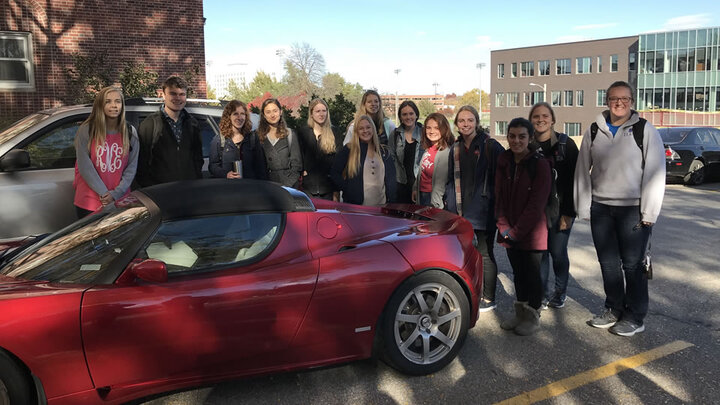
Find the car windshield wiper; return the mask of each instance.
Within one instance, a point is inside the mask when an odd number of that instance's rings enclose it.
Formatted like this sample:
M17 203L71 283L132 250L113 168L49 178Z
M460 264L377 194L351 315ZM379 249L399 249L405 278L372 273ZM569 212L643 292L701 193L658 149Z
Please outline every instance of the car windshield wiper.
M37 235L32 235L28 236L21 240L17 246L13 248L6 249L0 253L0 268L1 268L14 257L29 247L33 245L43 239L47 237L49 233ZM25 243L30 240L33 242L30 243Z

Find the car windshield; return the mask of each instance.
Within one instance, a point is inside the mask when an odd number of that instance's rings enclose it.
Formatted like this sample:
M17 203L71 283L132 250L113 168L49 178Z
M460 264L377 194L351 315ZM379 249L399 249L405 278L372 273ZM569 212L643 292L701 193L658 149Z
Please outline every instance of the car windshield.
M48 113L39 112L27 116L13 124L9 127L0 133L0 144L2 144L9 140L13 138L20 133L38 123L50 117Z
M65 283L92 283L132 242L137 235L152 219L147 207L131 195L121 200L114 206L87 217L42 240L26 249L0 269L0 274L17 278Z
M664 143L678 143L684 140L687 135L692 129L686 128L663 128L659 130L660 134Z

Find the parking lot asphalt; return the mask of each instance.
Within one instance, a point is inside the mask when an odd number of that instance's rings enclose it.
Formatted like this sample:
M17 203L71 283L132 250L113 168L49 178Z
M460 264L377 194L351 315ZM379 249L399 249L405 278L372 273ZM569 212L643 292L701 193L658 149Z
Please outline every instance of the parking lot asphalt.
M612 335L608 331L589 327L585 322L603 306L604 298L600 273L587 221L576 221L570 241L571 275L567 303L564 308L542 311L540 333L530 337L520 337L500 329L498 321L510 311L514 298L510 267L504 249L496 247L499 271L498 309L480 315L477 326L472 329L457 359L437 374L419 377L402 375L379 361L369 360L330 368L233 381L147 400L146 405L215 404L513 404L545 403L550 404L636 404L717 403L720 396L720 369L717 365L720 350L720 183L710 183L699 187L668 186L661 216L653 232L654 279L650 281L650 309L645 332L629 338Z

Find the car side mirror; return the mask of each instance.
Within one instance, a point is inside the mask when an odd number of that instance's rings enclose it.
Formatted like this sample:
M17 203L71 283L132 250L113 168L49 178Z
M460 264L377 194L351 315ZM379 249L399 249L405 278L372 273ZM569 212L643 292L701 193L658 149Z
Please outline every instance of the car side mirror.
M152 259L148 259L133 265L132 264L129 270L132 275L142 280L157 283L162 283L167 281L168 277L167 269L165 263L159 260Z
M0 159L0 170L10 172L28 168L30 167L30 157L29 153L25 150L21 149L12 150Z

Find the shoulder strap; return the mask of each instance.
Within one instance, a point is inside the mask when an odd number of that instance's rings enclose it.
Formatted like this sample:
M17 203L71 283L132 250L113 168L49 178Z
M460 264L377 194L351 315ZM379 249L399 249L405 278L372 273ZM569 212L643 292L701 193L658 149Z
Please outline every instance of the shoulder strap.
M645 163L645 156L643 144L644 136L644 131L647 120L643 118L639 118L638 122L632 125L633 136L637 145L640 149L642 158L642 164L641 168L644 169Z
M591 125L590 129L591 131L591 144L592 144L597 134L598 128L598 126L596 122L593 122Z
M460 143L463 143L462 138L453 144L454 162L454 180L455 190L456 208L458 215L462 216L462 205L461 182L460 159Z

